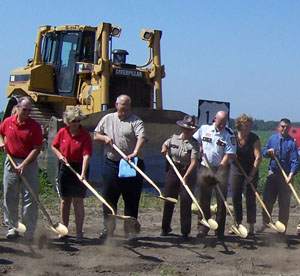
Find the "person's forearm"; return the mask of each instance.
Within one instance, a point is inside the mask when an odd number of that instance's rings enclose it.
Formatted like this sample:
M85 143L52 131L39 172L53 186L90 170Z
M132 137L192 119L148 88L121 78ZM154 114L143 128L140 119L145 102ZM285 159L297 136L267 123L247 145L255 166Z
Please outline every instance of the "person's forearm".
M0 134L0 151L6 152L4 151L6 151L5 146L5 140L2 134Z
M88 168L90 157L89 155L86 155L84 156L83 157L82 169L82 173L81 175L85 176Z
M136 145L134 151L136 154L138 153L142 146L146 143L146 139L143 137L139 137L136 143Z
M260 141L259 139L255 142L254 147L254 155L255 159L253 165L253 167L250 173L250 174L253 178L255 176L257 171L258 171L259 166L262 160L261 147Z
M33 149L32 150L22 163L23 163L24 167L25 166L33 162L37 157L40 152L40 151L42 147L43 146L38 146Z
M249 177L250 176L254 177L256 174L259 168L260 162L261 164L261 159L255 159L251 172L249 173Z
M102 143L106 143L107 137L109 136L98 133L94 132L94 141L96 141Z
M198 159L194 158L191 158L191 162L184 176L185 177L189 176L196 168L198 164Z
M0 147L3 147L5 144L4 138L2 134L0 134Z
M63 155L62 154L56 147L52 146L51 148L53 152L59 160L62 159Z
M165 155L167 152L168 151L168 147L164 144L162 146L161 153Z
M228 165L230 158L233 154L225 154L221 162L220 163L221 168L222 167L226 167Z

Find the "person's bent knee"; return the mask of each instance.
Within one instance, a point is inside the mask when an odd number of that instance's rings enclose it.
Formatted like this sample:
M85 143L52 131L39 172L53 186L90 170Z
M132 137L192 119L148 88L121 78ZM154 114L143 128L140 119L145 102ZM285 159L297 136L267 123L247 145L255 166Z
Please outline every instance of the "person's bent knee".
M62 204L71 204L72 200L72 197L64 197L64 195L61 199Z

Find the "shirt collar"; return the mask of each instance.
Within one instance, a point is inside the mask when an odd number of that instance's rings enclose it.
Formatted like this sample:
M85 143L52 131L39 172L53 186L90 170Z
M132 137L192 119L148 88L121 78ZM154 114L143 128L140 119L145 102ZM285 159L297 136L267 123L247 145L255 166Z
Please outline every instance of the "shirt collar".
M29 116L28 119L26 121L19 123L18 120L18 115L16 114L17 115L13 115L13 119L12 120L14 124L19 125L25 125L28 121L30 118Z
M70 132L70 126L66 126L66 128L68 132L71 137L76 137L80 135L82 133L83 129L81 125L79 127L79 131L76 135L72 136Z
M182 133L178 136L178 140L182 140L184 142L188 142L189 139L183 140L183 133Z
M131 115L133 113L129 112L129 114L127 116L127 117L121 119L118 115L118 112L116 112L116 116L120 121L124 121L128 119Z

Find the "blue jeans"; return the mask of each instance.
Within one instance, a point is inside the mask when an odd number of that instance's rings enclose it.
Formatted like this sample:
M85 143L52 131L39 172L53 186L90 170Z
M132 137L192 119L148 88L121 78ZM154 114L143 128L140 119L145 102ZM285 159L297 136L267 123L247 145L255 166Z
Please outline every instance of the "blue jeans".
M105 157L103 168L103 188L102 192L103 196L111 207L117 212L117 206L120 195L122 195L125 204L124 213L125 216L131 216L137 219L138 215L139 202L142 188L143 177L137 172L136 177L122 178L118 178L119 165L119 161L113 161ZM103 204L104 221L104 225L109 231L113 232L115 228L115 219L109 219L109 224L108 221L109 216L107 215L112 212ZM145 170L144 161L139 159L137 165L143 172ZM127 230L127 223L125 219L124 223L124 227L125 233Z

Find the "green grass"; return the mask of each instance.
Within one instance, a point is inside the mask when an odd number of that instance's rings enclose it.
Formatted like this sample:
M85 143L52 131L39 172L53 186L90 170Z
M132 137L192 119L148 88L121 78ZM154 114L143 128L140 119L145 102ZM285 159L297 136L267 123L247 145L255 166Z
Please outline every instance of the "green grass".
M42 198L46 200L52 200L53 196L55 195L55 191L52 186L48 181L47 179L47 175L45 171L40 170L39 173L39 190ZM0 174L1 182L2 184L3 172L4 162L5 158L5 154L2 152L0 152ZM1 188L0 192L1 198L2 196L2 190Z
M58 203L58 197L54 188L47 180L47 175L46 171L39 170L39 197L42 203L47 207ZM162 210L163 206L162 201L149 193L142 193L140 201L140 209L146 209L150 208L156 210ZM85 206L91 208L95 209L99 209L99 211L102 211L102 207L99 207L98 201L95 197L91 196L85 199ZM2 152L0 152L0 174L1 182L2 184L3 170L3 165L5 158L5 154ZM121 197L118 206L119 209L124 209L124 203ZM0 191L0 195L2 199L2 186ZM0 210L0 214L1 212L3 210Z
M43 203L48 204L52 204L57 201L57 196L54 188L48 181L46 172L40 170L39 177L40 193L40 198ZM146 193L142 193L140 204L140 208L143 209L147 208L151 208L155 210L161 210L163 206L162 201L150 194ZM259 170L259 176L258 191L262 191L263 189L268 170L268 166L270 159L268 158L263 158ZM265 145L270 135L275 133L272 131L254 131L260 138L261 142L262 150ZM2 181L3 169L3 164L5 156L4 152L0 152L0 177ZM298 189L300 185L300 173L298 173L295 178L294 184ZM95 204L93 197L90 197L85 200L85 203L87 206ZM121 199L118 207L122 209L125 205ZM0 189L0 195L2 198L2 189Z
M259 175L258 188L257 186L258 191L262 191L264 186L265 180L267 176L268 171L268 167L270 159L268 158L262 158L262 161L260 165L259 171ZM262 151L263 149L266 144L268 139L271 135L275 133L274 131L253 131L259 136L261 143L261 147Z

